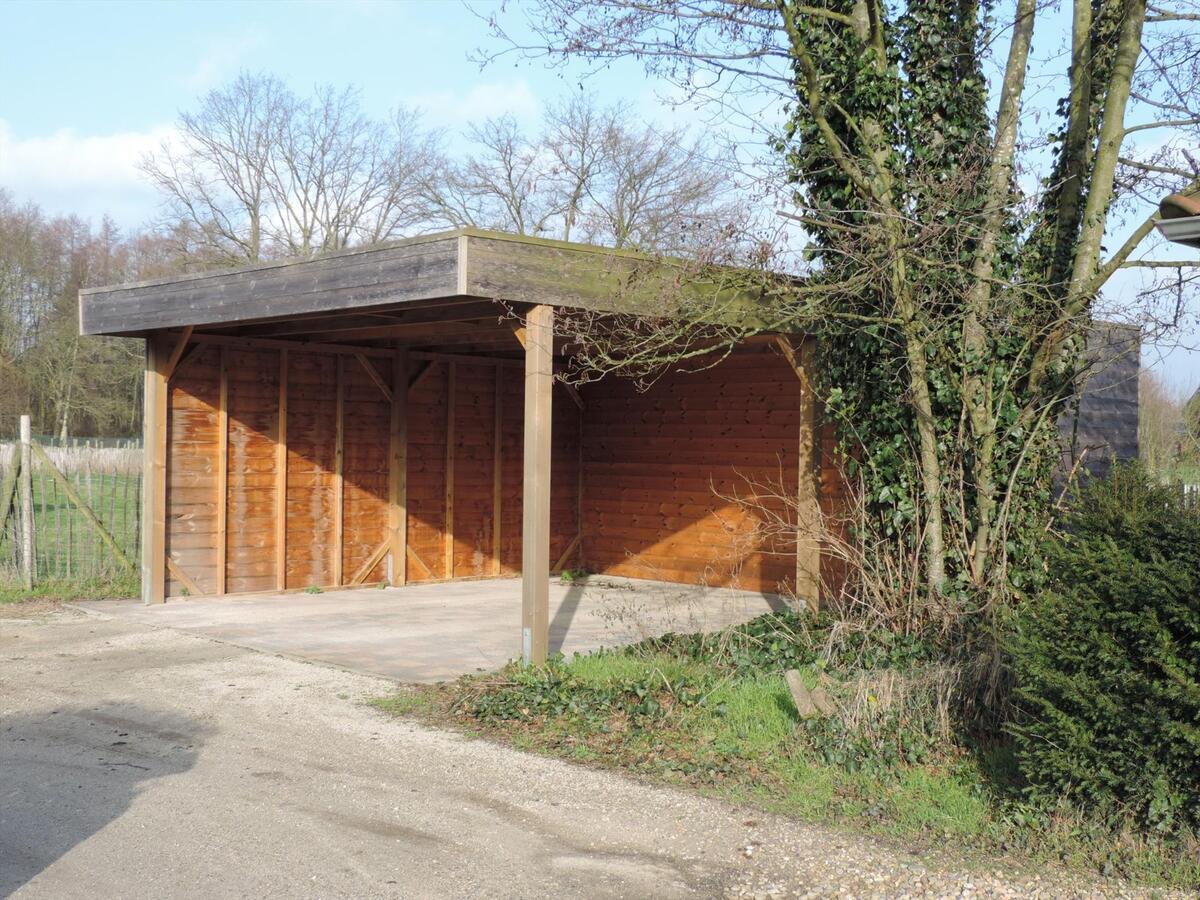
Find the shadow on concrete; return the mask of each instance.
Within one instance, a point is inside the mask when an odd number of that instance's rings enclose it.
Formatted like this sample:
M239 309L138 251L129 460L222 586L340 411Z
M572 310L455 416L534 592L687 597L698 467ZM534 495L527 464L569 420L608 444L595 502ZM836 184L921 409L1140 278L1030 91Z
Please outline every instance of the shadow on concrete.
M551 655L561 652L567 635L584 595L584 585L579 583L573 583L567 590L549 626L548 643L548 650Z
M88 708L63 708L35 714L25 713L0 718L0 898L14 892L77 845L122 816L149 781L188 770L194 765L207 730L194 720L136 704L109 704Z

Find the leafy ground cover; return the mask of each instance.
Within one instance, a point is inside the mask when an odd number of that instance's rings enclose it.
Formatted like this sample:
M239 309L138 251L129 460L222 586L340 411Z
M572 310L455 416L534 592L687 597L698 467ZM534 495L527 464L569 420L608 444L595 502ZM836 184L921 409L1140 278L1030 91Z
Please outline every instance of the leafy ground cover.
M897 637L882 642L838 635L834 625L787 613L766 616L719 636L671 635L627 648L556 660L540 669L507 668L498 674L465 678L451 684L414 688L377 701L381 709L584 763L618 768L663 782L687 786L771 811L899 839L918 851L952 849L1011 855L1026 861L1049 861L1153 884L1200 886L1200 846L1192 836L1150 837L1118 817L1099 821L1063 802L1055 804L1026 797L1008 741L967 736L949 713L956 675L918 643ZM837 699L839 715L826 719L800 719L784 679L785 669L799 669L810 688L822 683Z

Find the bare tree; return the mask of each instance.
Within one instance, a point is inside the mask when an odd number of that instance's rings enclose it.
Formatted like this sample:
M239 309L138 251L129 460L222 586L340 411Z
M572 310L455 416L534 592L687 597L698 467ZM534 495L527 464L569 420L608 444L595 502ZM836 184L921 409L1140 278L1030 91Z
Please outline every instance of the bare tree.
M1168 386L1150 370L1144 369L1140 371L1139 388L1139 412L1138 431L1139 455L1148 469L1156 474L1166 474L1178 460L1185 435L1185 423L1182 399L1174 395Z
M232 260L253 261L280 255L306 255L397 237L428 219L427 192L422 188L438 167L438 136L424 132L415 113L400 108L384 123L363 114L357 90L319 86L309 98L300 98L274 76L242 74L230 85L206 94L196 112L180 115L178 138L165 141L158 152L143 159L142 169L161 191L170 227L181 221L206 249Z
M455 225L474 225L532 235L665 252L682 252L695 243L694 233L719 229L742 212L733 199L736 192L732 178L715 161L717 142L690 138L684 129L658 130L636 120L626 105L603 106L592 96L580 93L547 108L538 134L526 134L511 115L486 121L466 132L472 149L463 162L450 168L450 176L431 185L431 193L443 219Z
M524 235L542 235L549 229L549 220L558 213L558 197L551 180L548 158L540 141L523 134L515 118L505 115L470 127L466 135L473 145L473 152L461 163L452 167L446 180L448 190L441 191L435 186L434 193L443 216L456 226L465 225L497 229Z
M296 101L284 84L272 76L242 74L228 87L210 92L202 100L197 111L180 115L177 140L164 141L158 153L143 158L142 169L162 193L169 216L192 224L213 248L235 258L256 261L262 258L265 220L269 214L272 151L281 140L285 124L294 112Z

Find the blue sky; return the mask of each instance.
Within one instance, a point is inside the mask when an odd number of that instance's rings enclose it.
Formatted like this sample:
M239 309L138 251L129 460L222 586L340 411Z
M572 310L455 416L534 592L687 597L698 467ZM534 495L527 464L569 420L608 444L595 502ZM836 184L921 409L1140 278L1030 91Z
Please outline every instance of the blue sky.
M136 169L136 161L168 135L178 113L243 69L270 71L301 91L316 83L359 86L367 113L382 114L400 104L421 108L427 124L454 132L486 116L509 113L532 124L543 105L580 86L582 71L559 71L509 58L482 68L469 57L479 47L493 47L486 23L460 2L387 2L383 0L276 0L272 2L9 2L4 4L5 51L0 56L0 184L21 200L34 200L50 213L76 213L95 220L107 212L123 227L134 228L155 215L155 196ZM648 119L689 117L665 108L659 98L670 91L648 79L638 64L617 63L586 82L607 100L624 99ZM1200 353L1147 348L1143 358L1182 390L1200 386ZM1039 102L1050 107L1059 94L1057 82L1040 78ZM511 6L503 22L519 31L521 12ZM471 7L485 15L501 9L481 0ZM1116 290L1135 291L1133 278L1123 278ZM1042 58L1054 57L1062 48L1047 47Z

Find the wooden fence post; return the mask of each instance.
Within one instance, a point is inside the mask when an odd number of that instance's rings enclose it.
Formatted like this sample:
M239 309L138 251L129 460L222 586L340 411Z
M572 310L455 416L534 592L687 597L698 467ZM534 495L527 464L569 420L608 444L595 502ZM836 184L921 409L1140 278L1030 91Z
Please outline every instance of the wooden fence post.
M21 538L21 568L24 586L28 590L32 590L35 574L34 522L32 472L32 449L31 420L29 415L21 415L20 421L21 466L20 485L21 516L20 520Z

